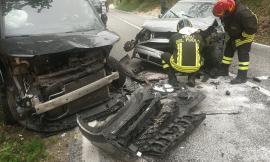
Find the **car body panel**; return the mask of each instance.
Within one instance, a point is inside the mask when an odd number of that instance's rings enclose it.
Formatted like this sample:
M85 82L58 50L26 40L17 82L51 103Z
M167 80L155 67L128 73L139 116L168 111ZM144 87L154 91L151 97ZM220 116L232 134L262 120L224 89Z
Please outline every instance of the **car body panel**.
M119 36L112 32L106 30L102 31L94 31L75 33L68 33L49 35L30 36L24 37L14 37L0 40L0 48L2 52L8 55L13 56L29 55L29 56L49 54L57 53L67 51L76 48L84 48L82 49L91 48L95 48L105 46L112 45L119 40Z

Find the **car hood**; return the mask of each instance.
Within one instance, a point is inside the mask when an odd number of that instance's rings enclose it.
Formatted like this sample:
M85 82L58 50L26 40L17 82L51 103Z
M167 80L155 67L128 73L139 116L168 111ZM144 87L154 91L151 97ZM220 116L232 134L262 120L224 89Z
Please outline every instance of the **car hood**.
M177 30L177 25L179 21L179 19L153 19L151 20L146 20L143 25L143 29L144 28L153 32L176 32Z
M208 17L204 18L193 18L187 19L190 21L194 28L201 29L201 30L205 30L210 26L212 25L215 19L215 17Z
M119 40L119 36L113 32L105 30L106 31L92 31L84 32L68 33L49 35L30 36L14 37L3 39L0 40L0 50L4 53L11 56L26 57L32 57L36 55L42 55L62 52L77 48L93 48L107 46L112 45Z
M178 23L182 18L172 18L170 19L158 19L146 20L143 25L143 29L144 28L153 32L177 32L177 27ZM200 29L203 30L207 29L213 23L215 19L214 17L207 17L205 18L189 18L188 20L190 21L194 28Z

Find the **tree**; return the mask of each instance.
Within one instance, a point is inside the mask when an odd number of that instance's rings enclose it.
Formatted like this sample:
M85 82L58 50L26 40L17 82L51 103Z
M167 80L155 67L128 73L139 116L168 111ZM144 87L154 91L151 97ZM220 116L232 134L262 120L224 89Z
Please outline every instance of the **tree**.
M41 12L42 9L47 8L47 9L51 7L50 3L54 2L52 1L54 0L22 0L24 1L20 0L7 0L9 1L3 0L2 3L3 9L5 14L6 13L7 13L14 8L19 9L23 8L24 6L28 6L28 5L32 7L33 8L37 8L37 12Z

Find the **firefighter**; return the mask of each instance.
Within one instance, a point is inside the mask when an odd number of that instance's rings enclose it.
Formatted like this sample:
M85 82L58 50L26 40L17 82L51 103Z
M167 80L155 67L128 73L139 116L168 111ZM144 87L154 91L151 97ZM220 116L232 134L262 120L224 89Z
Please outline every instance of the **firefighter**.
M239 65L237 77L231 80L231 84L239 84L247 82L247 74L249 67L250 61L249 54L253 40L257 31L258 25L258 20L255 14L247 7L242 4L236 0L220 0L213 6L213 14L217 17L219 17L224 25L225 30L231 38L226 42L226 47L222 62L216 75L217 76L229 76L229 67L232 62L235 51L237 51L238 55Z
M216 19L211 27L204 31L198 30L190 26L189 27L185 27L179 30L179 32L171 36L169 43L170 47L168 52L161 55L162 63L163 68L168 75L169 79L169 84L175 87L182 87L185 85L178 82L176 77L175 72L178 72L188 74L188 81L187 85L191 87L195 87L195 80L197 73L200 69L203 63L203 61L201 53L206 43L205 39L212 33L214 32L215 28L218 24Z

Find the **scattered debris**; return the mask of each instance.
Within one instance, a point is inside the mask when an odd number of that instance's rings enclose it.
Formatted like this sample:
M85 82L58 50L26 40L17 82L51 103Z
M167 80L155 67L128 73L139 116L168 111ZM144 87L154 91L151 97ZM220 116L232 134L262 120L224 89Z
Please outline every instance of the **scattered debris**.
M253 77L253 80L257 82L262 82L264 80L270 79L270 77L268 76L261 76L259 77Z
M145 79L149 81L163 80L168 78L169 77L165 74L159 73L146 73L145 75Z
M231 92L227 90L225 94L228 96L232 95L231 94Z
M221 157L223 158L224 157L224 153L221 153Z
M204 87L200 86L197 86L198 89L202 89Z
M253 87L252 88L252 89L259 90L260 90L260 87L256 86L255 86Z
M211 111L201 111L197 113L194 114L203 114L201 113L208 115L237 115L241 113L241 111L239 110L222 110L221 112Z
M166 93L175 91L174 90L174 88L169 84L156 84L153 88L153 90L160 92L165 92Z
M216 87L217 90L219 88L217 87L221 84L220 83L219 81L213 81L209 83L213 85Z
M210 77L206 75L205 75L201 81L202 82L204 83L208 81Z
M66 135L66 133L64 133L60 136L63 137L67 136Z

